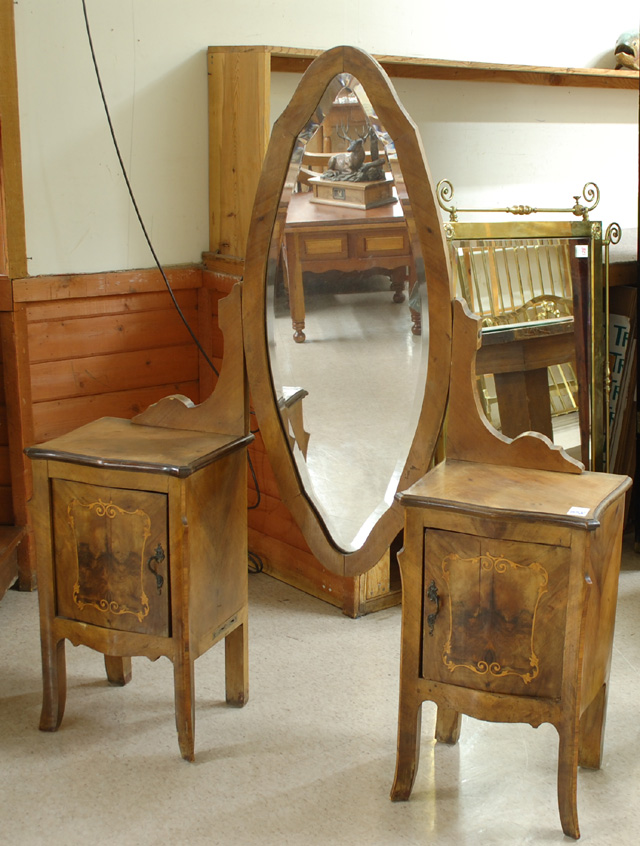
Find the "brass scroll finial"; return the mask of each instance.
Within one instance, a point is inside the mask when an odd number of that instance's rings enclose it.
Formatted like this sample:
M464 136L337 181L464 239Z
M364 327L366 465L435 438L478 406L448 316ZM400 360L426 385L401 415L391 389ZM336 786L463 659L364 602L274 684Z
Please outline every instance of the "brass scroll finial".
M574 195L575 204L571 207L565 208L539 208L521 204L507 207L495 208L458 209L452 201L454 193L453 184L448 180L444 179L437 183L436 194L440 207L449 214L449 222L456 222L458 218L458 212L481 213L492 213L499 212L517 215L528 215L538 213L571 213L577 217L582 217L583 221L589 221L589 213L595 209L600 199L600 192L598 186L592 182L586 183L581 195ZM582 195L584 202L580 202Z

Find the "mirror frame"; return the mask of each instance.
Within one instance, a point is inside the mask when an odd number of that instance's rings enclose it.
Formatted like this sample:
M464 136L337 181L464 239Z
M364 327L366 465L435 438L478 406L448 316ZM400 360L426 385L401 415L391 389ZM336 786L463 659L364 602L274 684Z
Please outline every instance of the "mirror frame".
M608 315L603 296L603 234L601 221L581 220L535 220L494 222L474 221L448 221L444 227L448 244L453 248L458 241L475 240L488 244L494 241L517 241L531 239L543 241L555 239L568 242L579 239L589 241L588 273L586 283L576 288L576 280L572 279L574 308L577 302L582 305L582 310L574 315L574 333L576 337L576 358L584 357L585 378L580 381L580 403L584 402L585 406L580 423L582 462L589 471L607 471L606 448L607 443L605 389L606 378L605 331ZM453 269L454 294L464 299L464 294L457 291L458 272Z
M388 76L375 59L356 47L338 46L320 55L307 69L282 116L274 123L256 194L247 245L243 289L243 331L247 370L252 400L260 431L283 501L298 524L313 555L331 572L344 576L357 576L367 571L379 561L403 526L402 508L397 500L382 514L359 549L347 552L338 547L303 487L278 409L269 362L266 313L268 264L271 240L294 146L299 135L312 118L328 86L336 76L345 73L353 75L363 87L384 129L392 137L404 179L421 253L415 257L419 278L426 277L429 327L427 380L412 443L396 490L405 489L426 473L431 463L442 424L448 392L451 356L451 269L437 199L416 126L400 104Z

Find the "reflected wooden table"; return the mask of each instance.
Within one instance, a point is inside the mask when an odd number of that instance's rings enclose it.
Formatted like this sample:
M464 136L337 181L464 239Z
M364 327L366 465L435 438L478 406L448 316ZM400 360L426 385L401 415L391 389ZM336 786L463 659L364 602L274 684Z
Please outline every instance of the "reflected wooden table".
M575 323L572 317L559 320L534 322L511 326L507 325L491 330L483 329L481 346L477 353L476 375L493 374L503 435L514 438L524 431L537 431L553 439L548 369L552 365L568 362L576 364ZM581 418L588 411L584 402L580 412ZM579 385L582 391L586 390L586 385Z
M303 343L306 337L304 332L306 315L303 276L304 271L319 273L332 271L363 272L368 276L381 271L389 271L394 302L401 303L405 298L405 283L411 290L415 273L408 229L400 203L396 202L366 210L311 202L312 193L299 193L292 196L288 207L284 238L283 260L294 338L297 343Z

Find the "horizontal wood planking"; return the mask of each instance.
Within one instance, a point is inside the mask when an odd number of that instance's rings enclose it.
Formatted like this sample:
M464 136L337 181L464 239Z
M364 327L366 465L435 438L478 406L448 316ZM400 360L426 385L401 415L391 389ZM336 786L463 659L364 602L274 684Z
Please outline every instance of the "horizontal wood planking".
M261 497L260 506L256 509L250 510L248 517L250 526L257 531L266 534L270 534L286 540L288 546L308 553L309 549L300 530L287 507L281 500L270 496L261 490ZM249 501L250 506L254 503L255 498L250 496Z
M13 292L14 302L33 303L60 300L132 294L143 294L155 291L167 291L166 285L158 269L143 269L139 270L111 271L100 273L51 276L30 277L13 280ZM202 283L202 271L199 265L191 265L164 269L173 291L191 288L199 288Z
M162 347L131 352L81 357L60 362L44 362L31 365L31 389L34 404L57 399L94 395L147 387L172 382L198 380L197 351L194 344L178 347Z
M8 444L0 442L0 485L10 485L11 479L10 469L9 452Z
M199 401L199 385L197 381L167 384L125 391L40 402L34 406L33 415L34 443L57 437L94 420L106 416L130 418L143 411L150 405L171 394L184 394L195 402Z
M0 272L0 311L10 311L12 308L12 294L11 283L8 277ZM2 242L2 226L0 226L0 255L0 264L4 256L5 245ZM1 193L0 195L0 203L2 200ZM0 192L1 190L1 183L0 185Z
M12 497L12 489L10 485L0 485L0 525L12 525L14 521L14 513Z
M28 322L50 321L110 314L114 315L139 312L151 312L175 308L168 291L153 291L148 293L139 293L98 297L88 298L52 300L25 304L25 311ZM176 300L181 309L197 306L197 288L174 291Z
M132 417L168 394L182 393L195 402L200 402L197 348L158 272L154 269L59 277L43 277L17 281L16 288L26 318L33 425L31 443L56 437L102 416ZM178 306L197 337L199 333L199 301L202 278L201 268L193 266L166 269ZM216 328L209 331L214 337L220 334Z
M280 496L278 486L270 464L265 453L259 449L253 447L252 443L250 450L250 458L259 482L260 493L278 499ZM255 491L255 485L250 474L249 479L249 488Z
M192 341L187 329L174 311L164 310L158 311L68 319L29 324L28 337L31 363L59 361L89 354L98 355L152 349L160 344L167 346L192 345ZM191 325L195 325L198 311L193 307L185 311L185 316Z
M278 536L272 531L267 534L254 530L250 525L248 535L249 550L261 558L264 566L264 572L284 582L340 608L345 605L345 600L349 601L356 590L355 580L338 576L325 569L309 551L305 552L288 544L284 538Z

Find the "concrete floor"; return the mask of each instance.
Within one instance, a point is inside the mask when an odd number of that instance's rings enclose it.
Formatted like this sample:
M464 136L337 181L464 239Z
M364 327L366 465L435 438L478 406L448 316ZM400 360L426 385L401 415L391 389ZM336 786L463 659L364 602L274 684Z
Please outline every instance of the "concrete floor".
M174 722L172 669L169 660L133 659L133 681L122 689L106 684L102 656L84 647L67 647L68 683L67 709L60 730L52 734L38 732L41 689L37 595L9 591L0 605L0 843L21 846L36 844L138 844L308 846L438 846L544 844L571 842L561 831L556 801L557 736L554 728L483 723L464 717L460 743L452 748L433 743L434 707L424 703L422 758L413 795L407 803L391 803L388 797L394 771L400 629L400 607L353 621L325 604L261 574L250 576L250 702L240 711L224 703L224 649L220 643L196 662L196 761L192 765L180 759ZM636 844L640 827L640 725L637 706L640 693L640 560L627 543L621 576L603 769L580 772L577 788L582 844Z

